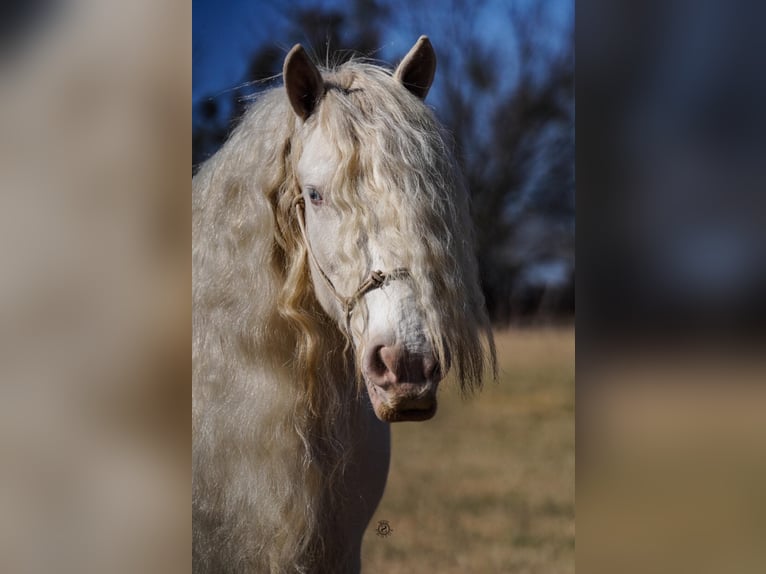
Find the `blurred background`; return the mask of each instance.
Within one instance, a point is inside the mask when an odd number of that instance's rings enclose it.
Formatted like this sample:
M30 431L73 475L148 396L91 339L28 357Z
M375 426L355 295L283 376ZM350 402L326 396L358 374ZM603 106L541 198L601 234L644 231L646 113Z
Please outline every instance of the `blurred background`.
M577 480L578 570L600 573L763 572L766 565L766 499L762 485L766 483L766 298L766 74L764 70L766 5L762 2L702 0L639 1L577 0L577 169L578 191L577 426L578 460Z
M146 0L124 3L96 0L27 0L0 4L0 320L0 571L10 573L86 573L187 572L191 569L190 450L190 218L188 159L191 75L191 9L174 0L160 4Z
M482 282L492 319L497 325L538 323L571 322L574 313L575 227L574 136L574 0L518 0L418 2L395 0L298 1L289 3L267 0L258 2L195 0L193 28L193 170L222 144L255 93L279 83L284 57L293 44L300 43L322 64L339 64L353 55L368 57L394 67L422 33L430 36L438 58L436 78L427 100L454 139L472 198Z
M578 184L588 207L581 212L579 242L583 246L580 268L584 289L577 314L584 319L581 334L606 344L666 337L670 342L690 336L738 349L761 337L766 320L766 247L764 158L766 149L766 79L761 62L766 49L766 38L758 24L766 15L766 4L744 0L721 2L715 0L656 2L588 0L578 3L578 103L578 123L587 128L578 142Z

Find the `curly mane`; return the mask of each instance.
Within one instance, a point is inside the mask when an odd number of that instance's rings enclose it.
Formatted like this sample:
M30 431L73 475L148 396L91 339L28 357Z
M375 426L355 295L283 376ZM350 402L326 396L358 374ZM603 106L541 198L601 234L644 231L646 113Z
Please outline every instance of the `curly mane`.
M318 572L342 561L323 540L335 530L331 511L353 433L348 412L359 394L359 360L345 335L320 307L315 295L304 245L296 224L293 201L300 191L295 169L302 150L302 131L317 121L339 151L340 162L333 183L334 198L344 217L341 264L348 272L348 285L357 284L370 269L357 239L367 229L385 230L391 266L404 265L410 269L435 353L466 393L480 386L486 367L496 370L495 352L477 276L467 195L445 138L431 112L382 68L356 60L322 73L327 87L317 113L301 127L281 88L270 89L257 98L220 152L204 164L193 180L193 348L194 498L195 562L212 571L245 570L267 562L270 571ZM213 546L229 556L226 564L209 563ZM258 465L264 459L280 461L266 470ZM251 524L250 530L225 526L244 522ZM374 206L363 198L375 196ZM244 536L246 530L262 536Z

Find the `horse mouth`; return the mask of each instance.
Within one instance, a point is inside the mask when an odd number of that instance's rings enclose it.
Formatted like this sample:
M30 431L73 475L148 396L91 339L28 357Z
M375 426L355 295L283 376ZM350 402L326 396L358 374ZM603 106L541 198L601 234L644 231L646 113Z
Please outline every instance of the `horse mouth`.
M429 420L436 414L437 406L435 399L431 406L425 409L392 409L383 413L385 417L383 420L387 422L404 422L408 421L415 422Z
M370 398L376 416L383 422L413 422L429 420L434 416L437 410L436 386L425 388L424 392L401 394L393 392L388 393L376 385L368 382L367 385Z

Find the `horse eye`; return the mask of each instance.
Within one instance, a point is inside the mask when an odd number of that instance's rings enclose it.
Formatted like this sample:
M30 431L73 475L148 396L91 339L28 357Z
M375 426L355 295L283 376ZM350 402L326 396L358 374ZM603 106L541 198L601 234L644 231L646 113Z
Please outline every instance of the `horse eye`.
M322 194L318 192L315 188L308 188L307 191L309 198L314 205L321 205L323 202L323 198Z

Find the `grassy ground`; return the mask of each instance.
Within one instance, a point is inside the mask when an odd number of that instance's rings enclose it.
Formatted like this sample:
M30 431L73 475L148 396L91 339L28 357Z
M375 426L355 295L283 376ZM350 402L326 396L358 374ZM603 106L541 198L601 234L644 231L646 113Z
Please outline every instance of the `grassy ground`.
M572 328L503 331L495 334L501 371L498 383L487 383L480 395L464 402L452 386L441 391L439 413L429 422L394 424L392 463L385 495L365 535L362 558L364 574L433 573L574 573L574 333ZM385 537L376 535L377 523L386 520L393 532Z

